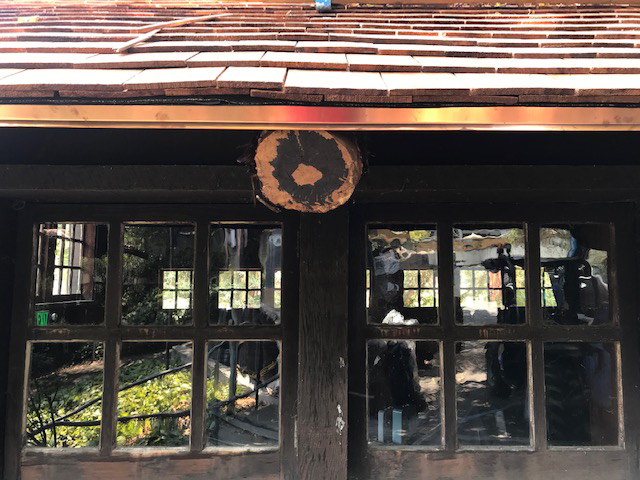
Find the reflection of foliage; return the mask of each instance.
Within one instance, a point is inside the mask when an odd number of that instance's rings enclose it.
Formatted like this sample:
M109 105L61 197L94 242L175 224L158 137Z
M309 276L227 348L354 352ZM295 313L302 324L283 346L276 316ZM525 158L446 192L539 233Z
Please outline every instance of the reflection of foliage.
M191 323L191 310L178 309L174 310L162 310L162 286L161 271L166 268L193 268L193 226L126 226L124 235L125 253L123 260L123 323L131 325L178 325Z
M176 412L190 409L191 393L191 376L189 368L159 377L127 390L118 393L118 417L152 414L162 412ZM167 446L187 444L190 424L189 415L184 417L152 418L119 422L117 426L117 441L119 445L128 446L163 445ZM161 354L150 357L144 357L130 362L122 366L120 376L120 385L125 385L164 370L166 366Z
M54 343L34 344L32 356L32 379L30 386L27 420L27 443L34 446L63 447L96 446L99 440L99 428L92 426L68 426L56 425L44 429L52 420L60 418L86 402L101 395L102 387L102 361L91 361L101 355L102 344ZM66 420L79 422L100 420L102 403L98 401L74 415Z
M29 408L27 419L27 441L29 445L47 447L95 447L99 444L100 430L99 425L83 425L79 426L59 425L60 419L64 416L63 423L86 422L98 423L101 417L102 372L103 364L99 361L91 363L85 351L89 347L83 343L84 351L75 344L79 352L76 356L66 356L80 363L68 362L63 364L59 357L50 351L52 346L73 344L40 344L40 351L34 350L34 364L40 372L47 371L45 375L37 377L33 375L30 387ZM175 360L167 364L163 353L156 353L129 360L122 366L119 380L122 387L164 371L168 366L177 370L119 392L118 405L117 442L123 446L177 446L187 444L190 429L191 373L190 368L180 369L183 364ZM228 399L228 383L214 385L212 378L207 381L207 402L210 404ZM168 417L121 420L126 417L155 414L176 414ZM64 417L74 410L87 404L91 404L74 415ZM243 393L245 389L238 386L237 394ZM54 419L58 420L57 424L50 424Z

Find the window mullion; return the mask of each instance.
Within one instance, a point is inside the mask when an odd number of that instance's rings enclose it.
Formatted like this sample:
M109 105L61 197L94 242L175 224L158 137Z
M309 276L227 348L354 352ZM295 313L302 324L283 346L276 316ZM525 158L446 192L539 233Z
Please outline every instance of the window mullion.
M207 354L207 343L205 338L196 338L193 343L192 382L191 417L190 447L191 451L200 451L206 447L205 432L205 425L206 392Z
M118 327L121 309L123 234L122 224L118 222L110 222L109 227L107 280L105 306L105 325L107 333L107 340L105 346L101 433L100 446L100 454L106 456L110 455L115 445L117 417L118 375L119 359Z
M100 451L101 456L110 456L115 444L116 437L117 415L118 381L119 365L120 343L116 338L110 338L105 342L104 351L103 394L102 401Z
M437 234L438 242L439 312L440 321L443 328L445 340L442 345L442 377L443 387L442 391L444 410L443 416L444 424L444 445L446 450L455 450L457 445L456 396L455 361L455 342L453 338L455 326L454 283L453 226L448 222L438 223L438 230Z
M541 303L541 280L540 241L540 224L533 222L528 222L525 227L526 263L525 280L527 322L533 332L543 329L543 315ZM528 377L530 397L530 403L533 409L533 442L535 450L545 450L547 445L545 398L543 340L533 340L527 350L529 355L530 373Z
M208 258L209 222L205 220L199 220L196 225L195 250L193 284L193 318L196 336L193 345L192 383L191 424L190 447L191 451L200 451L206 446L205 435L206 382L207 346L205 332L208 322L209 311L208 306Z

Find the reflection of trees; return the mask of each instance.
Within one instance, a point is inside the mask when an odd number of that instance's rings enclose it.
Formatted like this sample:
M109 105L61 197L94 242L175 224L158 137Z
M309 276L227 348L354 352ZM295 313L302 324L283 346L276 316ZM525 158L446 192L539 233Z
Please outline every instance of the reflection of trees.
M47 343L33 345L31 379L29 389L26 435L28 444L43 447L63 447L96 446L99 440L99 428L85 428L94 422L98 426L101 412L102 368L101 353L103 344L57 343ZM77 408L87 396L96 399L81 407Z
M143 226L135 225L125 227L124 241L122 302L123 308L122 318L124 324L135 325L182 325L191 323L191 309L162 310L162 289L161 276L163 268L173 269L180 268L193 268L193 226Z

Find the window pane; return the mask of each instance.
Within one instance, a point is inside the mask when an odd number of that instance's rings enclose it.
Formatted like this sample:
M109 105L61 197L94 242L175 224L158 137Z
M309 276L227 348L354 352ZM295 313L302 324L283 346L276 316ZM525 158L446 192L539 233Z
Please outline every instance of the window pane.
M525 251L524 230L519 226L488 226L478 227L467 225L459 225L454 228L454 291L456 301L459 305L456 312L456 323L472 325L520 324L525 322L524 296L524 273Z
M404 288L416 288L419 286L418 277L418 271L416 270L406 270L402 273L404 273Z
M547 435L550 445L618 445L618 427L617 386L615 368L615 349L613 344L570 342L572 343L545 343L544 349Z
M279 347L277 342L269 341L211 341L208 345L208 361L209 375L207 379L206 396L207 403L205 420L206 424L207 445L219 447L266 446L277 447L279 442Z
M194 255L194 227L190 225L126 225L124 231L122 323L126 325L186 325L192 322L191 303L183 301L184 293L192 291L192 274ZM176 295L175 288L184 290L183 295ZM167 291L174 295L172 302Z
M59 448L94 447L99 446L103 380L103 347L101 343L58 342L54 343L33 343L31 350L31 365L27 409L26 432L26 446Z
M39 225L39 239L37 249L34 322L37 326L60 325L90 325L99 324L104 321L104 311L108 242L108 226L96 224L67 224L46 223Z
M410 341L370 340L368 344L368 356L369 442L373 444L386 444L428 446L441 446L440 360L438 342L432 341Z
M246 279L246 271L241 271L235 270L237 271L233 271L233 288L236 289L242 290L246 290L247 286Z
M608 257L610 246L609 225L590 224L559 227L540 228L540 252L543 278L542 285L542 301L545 323L565 325L597 325L610 323Z
M191 398L191 365L193 353L191 343L159 342L124 342L122 346L119 379L117 437L117 445L125 447L141 446L156 447L187 446L189 442Z
M437 238L435 226L427 226L414 229L407 229L383 227L370 227L368 231L367 269L371 271L368 278L368 294L363 300L367 304L368 322L373 323L383 323L400 325L414 323L433 324L438 322L437 301L426 300L438 298L437 277Z
M470 341L457 344L456 365L458 440L459 445L529 445L529 418L527 352L525 342L490 342Z
M261 287L261 272L259 271L249 271L248 274L248 288L251 289L258 289L258 291ZM274 288L275 286L275 276L274 278Z
M212 225L210 230L209 249L210 258L209 285L210 324L241 325L263 325L280 323L282 233L281 228L252 226L243 227L239 226L224 228L218 225Z

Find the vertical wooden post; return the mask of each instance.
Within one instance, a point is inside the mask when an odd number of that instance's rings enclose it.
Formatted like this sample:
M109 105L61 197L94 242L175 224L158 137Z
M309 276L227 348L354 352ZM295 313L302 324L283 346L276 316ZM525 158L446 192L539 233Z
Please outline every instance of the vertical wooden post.
M29 369L30 350L27 344L27 326L32 316L32 296L33 266L36 262L33 246L37 238L31 211L26 211L20 216L18 228L14 290L13 299L13 313L11 317L11 341L9 352L8 387L6 397L7 413L6 417L4 455L4 479L20 479L20 457L24 439L24 422L26 414L27 377L26 373Z
M9 208L8 202L4 202L0 209L0 223L3 232L0 238L0 269L3 273L0 279L0 392L8 392L8 380L10 340L12 310L12 300L11 296L14 288L14 273L17 231L17 213ZM7 421L5 414L6 410L6 395L1 395L0 400L0 439L0 451L4 452L4 437ZM4 466L4 456L0 454L0 476Z
M348 209L342 208L322 215L302 215L300 223L300 272L299 305L300 309L299 330L299 356L297 438L298 480L328 479L341 480L347 479L347 332L348 310Z

